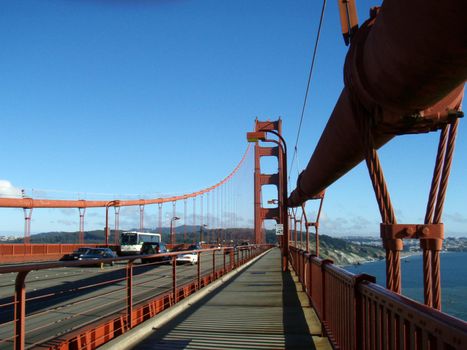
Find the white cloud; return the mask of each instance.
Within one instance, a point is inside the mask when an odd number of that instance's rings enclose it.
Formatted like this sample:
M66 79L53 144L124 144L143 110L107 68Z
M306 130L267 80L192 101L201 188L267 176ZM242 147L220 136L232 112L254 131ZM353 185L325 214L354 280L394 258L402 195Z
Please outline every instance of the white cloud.
M444 216L446 219L457 223L467 223L467 217L462 214L458 212L453 212L455 213L445 213Z
M78 226L77 222L76 221L60 219L61 220L57 220L56 223L66 226L76 226L74 227ZM50 223L54 223L53 221ZM77 229L78 231L78 228Z
M6 180L1 180L0 178L0 197L9 198L20 198L22 197L21 192L21 190L13 186L10 181Z
M379 231L379 225L377 222L373 222L361 216L357 216L348 218L342 217L331 217L323 213L321 217L320 224L320 228L322 229L322 233L336 236L349 235L367 235L373 232Z
M63 208L59 209L60 213L65 216L79 216L78 211L77 209L73 208Z

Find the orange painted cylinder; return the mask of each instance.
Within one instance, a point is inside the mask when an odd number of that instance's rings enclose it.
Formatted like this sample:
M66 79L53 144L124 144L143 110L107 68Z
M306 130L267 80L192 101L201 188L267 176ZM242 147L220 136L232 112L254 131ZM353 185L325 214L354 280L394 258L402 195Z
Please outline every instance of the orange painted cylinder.
M346 86L342 92L309 163L297 181L297 186L288 199L288 205L294 207L315 196L354 167L364 159L362 133L358 125L372 118L372 136L375 148L379 148L398 134L431 131L450 121L462 102L464 82L467 78L467 66L464 61L467 54L465 16L467 4L464 0L426 1L385 0L379 11L373 11L375 17L365 22L354 37L345 64L345 74Z

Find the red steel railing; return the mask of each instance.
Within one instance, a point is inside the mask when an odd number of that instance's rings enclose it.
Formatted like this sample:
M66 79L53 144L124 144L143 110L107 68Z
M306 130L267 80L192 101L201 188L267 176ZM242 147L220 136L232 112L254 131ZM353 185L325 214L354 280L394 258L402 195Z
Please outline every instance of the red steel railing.
M126 332L142 322L152 317L239 266L247 262L271 247L266 245L252 245L235 248L229 247L197 250L198 262L196 269L178 269L176 259L180 252L144 256L146 258L165 257L169 261L158 261L147 264L134 263L143 256L137 256L90 261L56 262L0 267L0 274L16 274L15 284L11 284L13 294L6 298L3 290L0 296L0 349L24 349L37 347L55 349L93 349ZM26 279L31 271L49 270L52 275L61 272L65 274L79 274L79 269L63 269L105 264L116 263L121 267L108 270L87 271L73 282L52 277L49 285L36 292L38 280ZM160 272L152 267L167 262L173 266ZM50 328L51 325L66 325L65 330ZM27 293L26 286L30 286Z
M338 267L334 266L331 260L324 260L297 248L290 246L290 261L300 280L323 326L323 333L328 336L334 348L362 350L371 349L460 349L467 349L467 323L393 292L374 283L376 278L365 274L355 275Z
M65 254L68 254L81 247L106 247L115 248L117 246L101 244L26 244L20 243L16 244L6 243L2 243L0 246L0 263L28 262L35 261L43 261L57 259Z
M65 254L71 253L81 247L89 247L93 248L102 247L108 247L115 251L119 250L120 246L111 244L107 245L102 243L100 244L78 244L80 243L72 244L58 244L42 243L44 244L36 243L31 244L17 243L0 243L0 264L11 263L25 263L43 261L57 260ZM171 250L174 248L187 248L190 244L182 243L177 244L167 244L166 246ZM205 244L202 246L206 248L210 246Z

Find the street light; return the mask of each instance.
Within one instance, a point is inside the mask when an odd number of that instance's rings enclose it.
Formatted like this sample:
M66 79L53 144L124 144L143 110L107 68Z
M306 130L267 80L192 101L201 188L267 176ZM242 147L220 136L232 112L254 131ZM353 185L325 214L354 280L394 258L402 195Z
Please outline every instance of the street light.
M204 240L203 237L203 228L208 226L206 225L208 224L204 224L200 226L200 243L201 245Z
M106 209L106 215L105 234L105 244L107 248L109 245L109 241L110 229L109 224L108 211L110 206L117 207L120 205L120 201L118 200L114 200L106 203L105 207ZM114 234L116 234L116 230L115 229Z
M173 230L173 225L174 221L179 220L180 218L176 216L175 216L171 218L170 225L170 241L172 245L175 245L175 236Z

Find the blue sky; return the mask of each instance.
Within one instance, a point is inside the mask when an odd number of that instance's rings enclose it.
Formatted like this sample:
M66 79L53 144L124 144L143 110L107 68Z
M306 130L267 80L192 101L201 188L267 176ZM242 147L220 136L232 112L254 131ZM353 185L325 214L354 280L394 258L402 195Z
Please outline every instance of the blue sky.
M212 185L228 174L236 165L246 148L245 133L253 128L254 119L283 119L284 135L293 150L321 7L321 1L238 0L234 1L170 0L54 0L34 1L18 0L1 3L0 16L0 117L2 122L1 175L4 186L28 189L48 189L47 195L92 198L101 194L151 196L185 193ZM336 2L329 0L307 109L300 138L298 160L290 173L294 183L298 167L305 167L343 86L342 69L347 49L343 43ZM380 155L400 222L420 223L423 219L437 144L437 134L398 137L381 150ZM337 235L378 233L380 220L366 169L361 164L329 188L324 206L323 232ZM463 178L467 165L465 126L461 123L450 185L447 196L444 218L447 235L467 235L466 187ZM37 209L33 215L32 231L77 229L77 213ZM21 209L0 209L0 232L22 232L23 222ZM360 23L366 18L370 7L381 3L377 1L358 1ZM87 228L102 228L102 213L90 211Z

